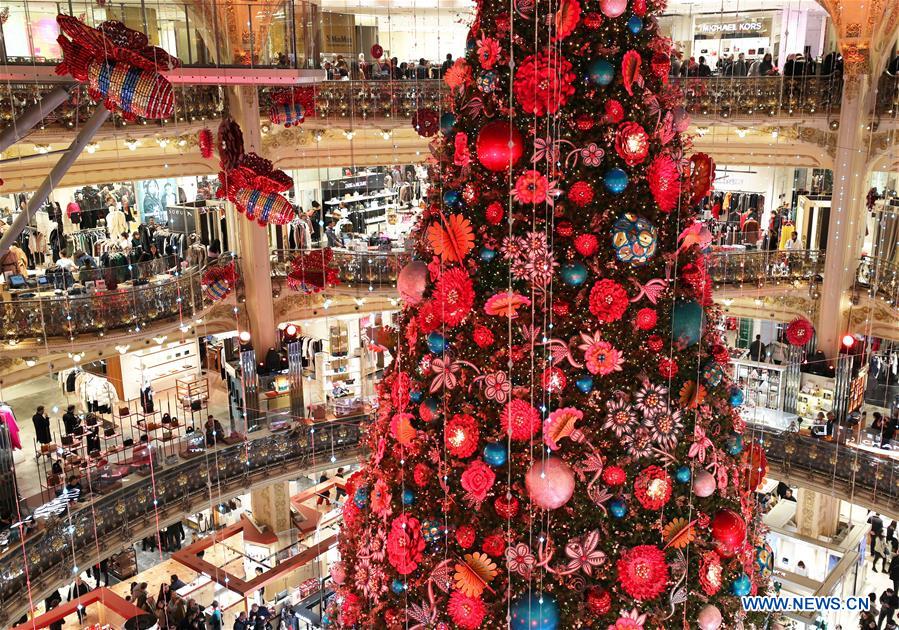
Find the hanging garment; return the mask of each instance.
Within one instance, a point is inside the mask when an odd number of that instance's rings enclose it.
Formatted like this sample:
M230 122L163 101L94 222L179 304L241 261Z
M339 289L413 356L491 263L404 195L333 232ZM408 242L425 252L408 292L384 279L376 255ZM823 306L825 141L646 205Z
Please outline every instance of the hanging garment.
M10 442L13 448L21 451L22 447L19 428L12 410L8 405L0 405L0 420L6 425L10 438Z

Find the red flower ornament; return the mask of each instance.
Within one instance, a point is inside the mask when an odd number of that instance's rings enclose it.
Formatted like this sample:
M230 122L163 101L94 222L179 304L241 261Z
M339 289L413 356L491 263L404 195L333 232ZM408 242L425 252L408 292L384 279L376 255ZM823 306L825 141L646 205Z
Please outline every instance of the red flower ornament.
M387 541L387 559L400 575L407 575L413 572L417 567L422 558L425 546L425 542L421 534L420 522L416 519L403 513L392 521L391 528Z
M575 93L574 83L576 76L571 63L557 54L537 53L524 59L516 72L513 83L513 92L524 113L541 116L550 113L556 113Z
M644 601L652 599L666 591L669 574L668 566L663 551L652 545L640 545L624 551L618 561L617 568L619 583L625 592L638 601Z

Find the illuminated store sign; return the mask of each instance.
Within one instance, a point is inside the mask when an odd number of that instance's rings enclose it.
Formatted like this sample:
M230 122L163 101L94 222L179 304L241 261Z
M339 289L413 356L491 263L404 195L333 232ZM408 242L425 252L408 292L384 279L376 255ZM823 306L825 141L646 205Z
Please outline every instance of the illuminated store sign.
M771 18L756 18L754 19L742 19L726 21L721 21L720 19L698 20L695 25L695 34L697 38L728 38L751 37L767 37L770 31L771 23Z

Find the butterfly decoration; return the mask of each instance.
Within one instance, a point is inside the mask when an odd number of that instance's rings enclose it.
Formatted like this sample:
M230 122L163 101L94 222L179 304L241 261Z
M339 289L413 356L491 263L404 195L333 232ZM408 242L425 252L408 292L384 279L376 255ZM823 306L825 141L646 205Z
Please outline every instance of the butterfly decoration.
M551 164L554 164L560 160L561 150L561 140L552 140L548 138L536 138L534 141L534 153L530 161L535 164L543 160L545 160Z
M552 358L552 363L554 366L566 361L574 368L580 368L584 366L573 358L569 345L565 341L558 339L551 339L540 345L548 346L550 350L550 354Z
M452 214L447 217L440 211L438 220L428 226L427 237L435 253L446 262L461 262L474 246L474 234L470 220L461 215Z
M450 390L455 389L458 384L458 374L463 367L469 367L478 375L480 372L479 368L473 364L467 361L455 361L448 357L436 357L431 360L431 369L435 374L430 387L430 392L434 393L442 388L445 388Z
M674 117L671 111L667 111L656 131L656 136L662 146L667 145L676 135L676 131L674 125Z

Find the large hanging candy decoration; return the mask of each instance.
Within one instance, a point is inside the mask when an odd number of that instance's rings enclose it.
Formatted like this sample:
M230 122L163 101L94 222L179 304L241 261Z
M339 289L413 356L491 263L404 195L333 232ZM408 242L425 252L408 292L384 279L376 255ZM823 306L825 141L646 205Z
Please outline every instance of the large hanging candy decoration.
M298 125L314 115L314 90L309 87L294 87L294 88L279 90L274 92L271 97L271 105L269 117L272 124L280 124L289 127Z
M271 162L254 153L244 153L243 138L239 127L232 119L224 119L219 128L220 184L217 194L217 198L225 198L234 203L236 208L250 220L255 220L261 227L270 224L281 225L289 223L294 217L294 211L290 202L278 193L287 191L293 186L293 180L281 170L274 169Z
M233 262L223 265L214 265L207 268L203 273L201 284L207 297L213 302L217 302L225 299L233 289L236 283L236 270Z
M214 137L210 129L204 127L198 134L198 143L201 154L204 159L208 159L212 157L214 152Z
M147 36L116 21L103 22L98 28L91 28L72 16L60 14L57 19L61 32L57 40L63 52L63 60L55 69L57 75L70 75L79 81L88 83L90 97L102 101L107 109L120 111L125 120L132 120L138 117L153 119L166 119L174 114L174 98L171 83L159 73L180 67L180 61L160 48L149 45Z
M292 290L307 294L321 292L325 287L340 285L338 270L331 265L333 258L333 252L329 247L324 249L306 252L293 257L290 261L290 269L287 276L287 283Z

